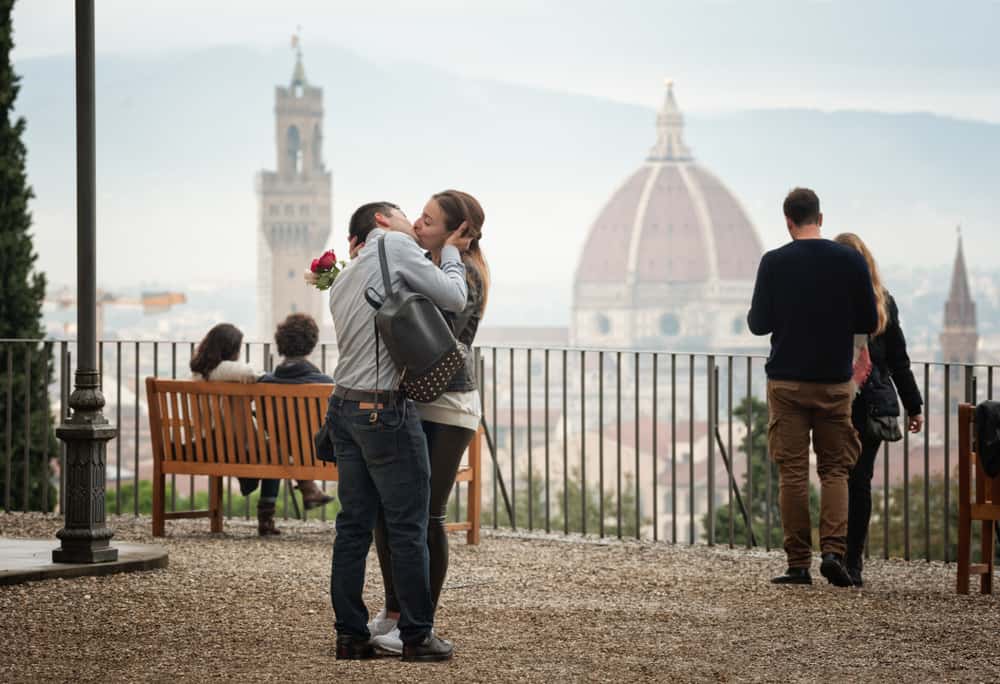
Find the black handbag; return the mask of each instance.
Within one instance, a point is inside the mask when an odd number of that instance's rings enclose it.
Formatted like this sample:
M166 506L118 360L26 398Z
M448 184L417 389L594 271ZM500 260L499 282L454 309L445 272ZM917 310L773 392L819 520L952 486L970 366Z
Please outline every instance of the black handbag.
M898 418L895 416L882 416L868 415L865 428L867 436L871 439L878 439L887 442L899 442L903 437Z
M383 235L378 244L380 266L385 293L380 302L370 288L365 298L375 309L376 359L378 364L379 344L384 341L390 357L401 373L400 388L407 398L424 403L434 401L443 394L455 373L464 365L469 350L457 341L450 326L436 305L427 296L417 293L393 291L389 271Z

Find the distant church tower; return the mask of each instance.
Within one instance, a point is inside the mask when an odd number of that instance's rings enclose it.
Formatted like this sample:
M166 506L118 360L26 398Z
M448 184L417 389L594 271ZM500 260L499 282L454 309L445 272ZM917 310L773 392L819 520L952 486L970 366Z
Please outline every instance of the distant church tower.
M948 300L945 305L944 316L944 328L940 337L940 341L944 361L954 363L975 363L979 337L977 327L975 305L971 297L961 237L959 232L957 253L955 258Z
M311 314L322 327L326 299L303 281L303 274L313 259L323 251L331 231L332 175L324 166L322 154L323 114L322 89L311 85L307 82L297 35L292 41L296 51L296 61L290 85L275 87L275 138L277 154L277 171L262 170L257 174L256 185L258 200L258 333L261 340L271 340L277 323L290 313L301 312Z

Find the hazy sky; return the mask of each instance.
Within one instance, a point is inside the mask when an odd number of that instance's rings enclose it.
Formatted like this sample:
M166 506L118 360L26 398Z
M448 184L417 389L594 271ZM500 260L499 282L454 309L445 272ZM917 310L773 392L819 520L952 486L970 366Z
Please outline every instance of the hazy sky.
M653 106L660 93L649 86L667 75L685 83L685 107L691 111L804 106L810 108L921 111L1000 122L1000 55L994 40L1000 33L1000 0L683 0L425 0L417 3L398 0L237 0L101 0L97 4L97 50L122 54L238 43L270 46L302 24L304 41L337 42L369 59L417 61L468 75L596 95ZM64 54L73 50L72 4L64 0L21 0L15 10L16 57Z

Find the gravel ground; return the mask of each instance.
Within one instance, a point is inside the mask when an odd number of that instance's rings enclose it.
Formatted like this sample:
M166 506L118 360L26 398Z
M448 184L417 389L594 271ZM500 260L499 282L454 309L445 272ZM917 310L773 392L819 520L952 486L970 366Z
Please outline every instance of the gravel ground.
M210 535L207 521L168 521L169 568L153 572L42 582L0 588L0 682L173 681L496 681L996 681L1000 675L998 598L954 595L954 568L937 564L871 561L863 591L826 586L773 588L767 579L784 567L781 554L631 542L603 543L488 533L479 547L467 547L462 537L453 537L450 575L438 617L438 631L456 643L456 656L450 664L412 665L393 660L338 662L333 657L332 613L328 597L332 528L320 523L284 522L282 537L261 542L249 523L227 520L225 535ZM0 514L0 534L12 537L53 537L60 520L38 514ZM149 520L115 519L116 539L151 543ZM378 608L380 584L374 554L370 557L367 600Z

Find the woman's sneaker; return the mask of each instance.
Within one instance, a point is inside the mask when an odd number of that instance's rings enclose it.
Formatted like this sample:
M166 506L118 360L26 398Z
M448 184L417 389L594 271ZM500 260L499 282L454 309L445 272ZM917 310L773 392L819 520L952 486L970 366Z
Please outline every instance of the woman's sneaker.
M380 653L394 655L401 655L403 651L403 644L401 640L400 632L398 628L394 628L389 632L371 639L372 646Z
M431 632L420 644L407 644L403 649L402 660L409 662L434 662L450 660L453 654L453 646L451 642L437 637Z
M388 634L397 628L397 620L387 616L387 612L384 607L378 614L367 626L370 634L372 638Z

